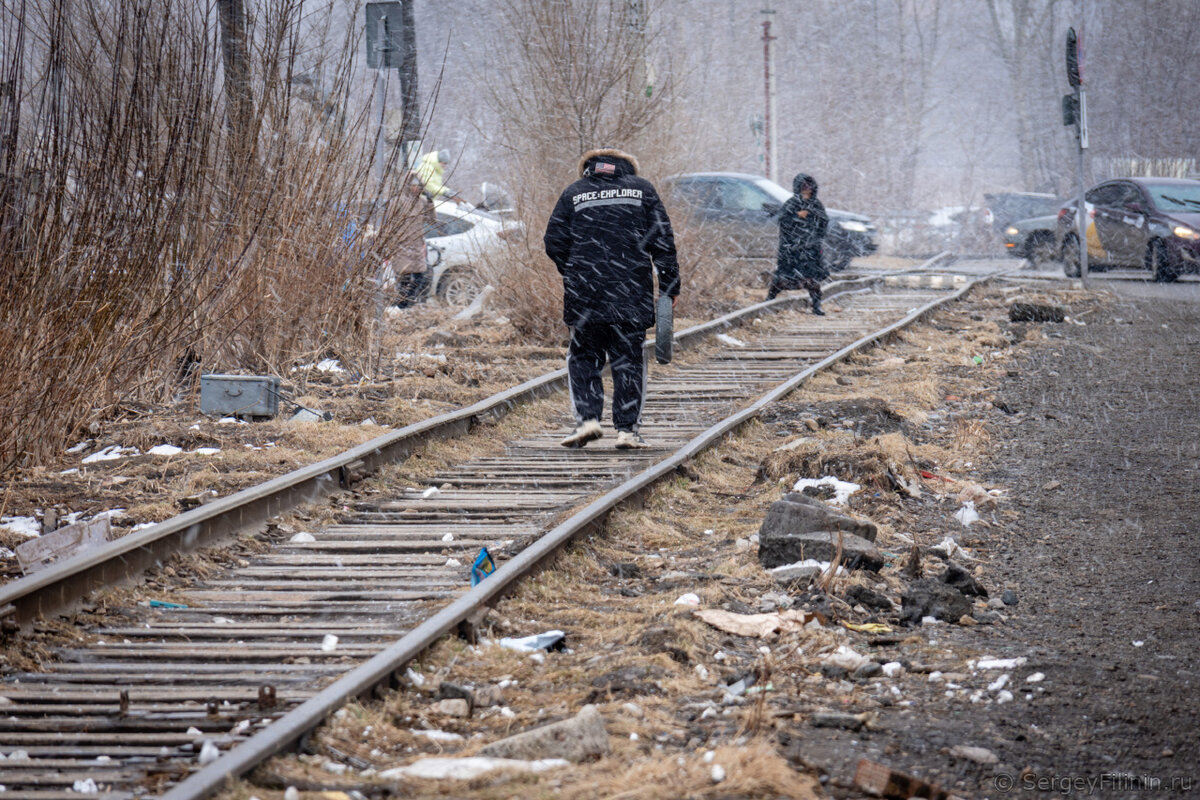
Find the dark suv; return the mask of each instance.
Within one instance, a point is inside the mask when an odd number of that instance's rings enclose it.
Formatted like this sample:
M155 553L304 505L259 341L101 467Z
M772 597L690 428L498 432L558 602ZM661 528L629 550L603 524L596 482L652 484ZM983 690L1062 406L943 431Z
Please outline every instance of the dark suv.
M725 254L747 258L775 258L778 244L778 221L776 215L791 193L765 177L739 173L713 172L676 175L662 180L669 213L683 212L687 220L703 229L707 237ZM822 250L826 267L832 271L844 269L853 258L874 252L877 248L875 227L869 218L859 214L827 208L829 223Z
M1197 272L1200 265L1200 180L1150 177L1108 180L1097 185L1084 194L1089 217L1086 236L1089 265L1143 268L1150 270L1155 281L1171 282L1184 272ZM1077 200L1064 205L1058 216L1056 239L1067 276L1080 275L1079 247L1076 218Z

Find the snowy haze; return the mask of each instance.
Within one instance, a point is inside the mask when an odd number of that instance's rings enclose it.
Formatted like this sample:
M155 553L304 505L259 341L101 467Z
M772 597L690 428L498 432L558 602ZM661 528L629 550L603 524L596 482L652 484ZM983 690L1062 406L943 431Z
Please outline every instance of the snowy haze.
M1194 157L1200 138L1181 109L1194 108L1198 93L1183 65L1199 63L1200 3L1181 0L1133 4L1109 0L1081 3L1076 0L776 0L768 18L763 0L648 0L651 62L659 85L673 84L673 110L687 135L677 143L694 169L763 172L763 136L752 127L764 116L763 20L771 19L777 88L778 181L787 187L794 172L811 172L822 182L822 196L834 206L881 214L948 205L976 205L991 191L1047 191L1061 195L1076 191L1074 131L1061 125L1060 97L1069 91L1062 60L1067 26L1083 30L1090 129L1087 181ZM499 9L507 0L415 1L422 112L430 116L426 148L449 149L455 162L450 183L477 197L480 181L520 182L520 176L506 176L485 87L497 85L519 51ZM356 7L344 3L334 15L347 25ZM399 106L399 86L392 80L388 103ZM561 0L565 9L596 0ZM363 81L369 90L373 73L364 70ZM653 162L642 169L657 178Z

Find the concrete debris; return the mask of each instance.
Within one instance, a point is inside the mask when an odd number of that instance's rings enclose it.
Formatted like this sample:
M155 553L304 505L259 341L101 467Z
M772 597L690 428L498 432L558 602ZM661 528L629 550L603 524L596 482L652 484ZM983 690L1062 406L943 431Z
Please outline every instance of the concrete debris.
M520 733L484 746L479 752L479 756L507 759L564 759L571 762L577 762L609 754L610 748L603 718L594 706L588 705L583 707L575 717Z
M955 758L972 761L972 762L984 765L997 764L999 760L995 753L985 748L965 745L955 745L950 750L950 755Z
M840 563L851 569L865 569L877 572L886 563L882 553L868 540L844 531L821 531L805 533L787 533L774 531L760 533L759 560L765 568L773 568L808 560L831 562L840 555Z
M434 757L421 759L409 765L385 770L378 773L378 777L386 779L405 778L415 778L433 780L470 780L491 772L501 770L538 773L569 766L569 762L558 758L535 760L527 760L481 757L472 757L456 758Z
M819 500L798 492L791 492L770 506L759 533L760 539L765 532L802 533L825 531L844 531L874 543L877 537L878 529L874 522L856 518L842 512Z
M471 711L470 706L467 700L459 698L442 699L432 706L432 710L436 713L445 716L460 718L466 718L470 716Z
M964 568L954 563L950 563L941 578L943 582L968 596L985 598L989 597L987 589Z
M972 601L960 591L936 579L924 578L913 583L902 597L902 605L901 620L909 624L921 623L925 617L932 617L938 620L949 622L956 622L962 617L971 613Z

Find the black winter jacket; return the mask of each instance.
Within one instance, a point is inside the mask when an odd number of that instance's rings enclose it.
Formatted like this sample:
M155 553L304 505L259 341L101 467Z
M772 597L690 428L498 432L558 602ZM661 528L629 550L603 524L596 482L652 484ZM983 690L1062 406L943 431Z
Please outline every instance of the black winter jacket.
M625 322L648 328L654 324L654 290L653 271L657 270L660 293L673 297L679 294L679 272L672 228L666 211L652 183L637 175L637 161L631 156L617 150L603 149L585 153L580 162L580 178L562 193L549 220L544 239L546 253L553 260L564 281L564 322L571 327L590 321Z
M777 257L776 275L786 283L801 278L824 280L830 277L821 260L821 244L827 229L828 217L823 205L817 198L817 183L810 175L798 174L793 181L793 196L786 201L778 213L780 233ZM807 201L801 197L801 190L806 184L812 187L812 195ZM809 212L804 218L798 215L803 211Z

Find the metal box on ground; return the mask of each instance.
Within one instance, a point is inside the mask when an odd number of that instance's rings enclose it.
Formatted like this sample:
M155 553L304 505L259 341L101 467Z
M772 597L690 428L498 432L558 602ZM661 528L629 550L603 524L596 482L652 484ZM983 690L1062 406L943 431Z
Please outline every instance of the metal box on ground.
M255 416L272 417L278 414L279 378L272 376L228 375L210 374L201 376L200 412L206 414L231 415L241 417L251 417Z

